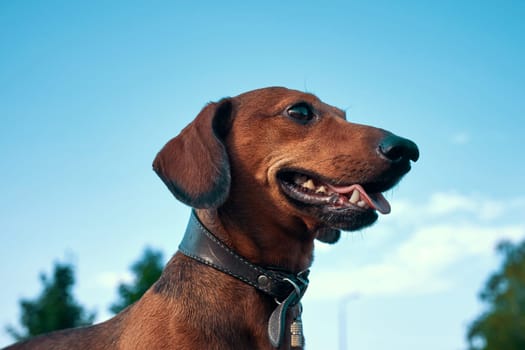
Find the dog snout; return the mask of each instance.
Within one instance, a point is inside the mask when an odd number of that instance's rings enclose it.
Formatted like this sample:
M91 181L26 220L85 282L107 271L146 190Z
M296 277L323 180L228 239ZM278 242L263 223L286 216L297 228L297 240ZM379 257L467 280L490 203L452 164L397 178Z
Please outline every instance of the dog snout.
M395 163L412 160L414 162L418 160L419 156L419 150L416 144L412 141L408 139L400 137L393 134L389 134L385 136L378 146L378 152L385 158L391 162Z

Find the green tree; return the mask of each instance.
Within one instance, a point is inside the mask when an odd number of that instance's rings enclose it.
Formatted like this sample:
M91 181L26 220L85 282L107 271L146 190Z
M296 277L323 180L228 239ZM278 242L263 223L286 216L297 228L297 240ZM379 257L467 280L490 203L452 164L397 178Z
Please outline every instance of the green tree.
M497 252L504 256L501 268L489 278L479 296L482 301L487 305L486 311L473 321L468 330L467 336L470 350L525 350L525 241L515 245L505 240L497 246Z
M134 281L129 284L121 283L118 287L119 300L110 306L110 311L116 314L139 299L161 275L164 266L163 259L163 254L159 251L154 250L146 247L141 258L130 267L134 275Z
M11 326L7 326L6 331L17 341L23 340L40 334L62 329L88 325L93 323L95 316L95 312L86 312L82 306L75 300L72 291L75 282L73 266L69 264L55 263L54 266L53 276L49 278L43 273L39 276L43 286L43 290L40 295L33 300L26 300L22 299L20 302L21 309L21 317L20 321L22 330L18 330Z

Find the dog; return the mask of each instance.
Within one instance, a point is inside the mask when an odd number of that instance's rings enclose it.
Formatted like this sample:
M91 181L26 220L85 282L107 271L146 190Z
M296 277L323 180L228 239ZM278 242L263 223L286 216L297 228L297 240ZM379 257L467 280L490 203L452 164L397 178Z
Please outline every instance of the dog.
M420 156L416 143L378 128L348 122L344 111L324 103L311 94L279 87L271 87L256 90L206 105L193 122L162 148L153 162L153 168L176 198L194 209L179 250L168 263L159 279L140 300L111 319L98 325L50 333L6 348L10 350L45 349L65 350L76 349L303 349L304 341L301 326L301 298L308 284L308 270L312 262L315 239L334 244L343 231L354 231L375 223L379 213L388 214L391 206L382 194L397 184Z

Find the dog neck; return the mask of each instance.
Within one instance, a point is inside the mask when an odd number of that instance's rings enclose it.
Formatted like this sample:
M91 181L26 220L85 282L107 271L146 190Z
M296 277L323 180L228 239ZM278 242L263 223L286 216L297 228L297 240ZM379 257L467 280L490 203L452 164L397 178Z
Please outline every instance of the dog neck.
M305 270L298 273L291 272L278 267L266 267L254 264L244 258L228 247L202 224L193 211L179 249L182 253L187 256L236 278L267 294L278 301L282 301L298 288L301 290L301 297L306 289L308 282L307 276L309 271Z
M207 228L231 249L252 263L263 266L274 266L286 271L298 273L307 269L312 265L315 232L311 232L301 223L292 222L281 223L278 218L273 219L269 218L262 222L255 220L242 221L243 213L234 215L235 220L230 220L229 209L224 207L217 210L196 210L197 217Z
M293 320L289 332L292 347L302 347L303 342L302 323L300 318L301 310L300 301L305 292L308 285L308 270L296 274L278 269L267 268L253 264L229 248L208 230L199 220L193 211L183 239L179 247L179 251L188 257L233 277L253 287L274 299L277 305L268 320L268 337L273 347L279 348L285 336L286 317L290 308L299 308L298 316Z

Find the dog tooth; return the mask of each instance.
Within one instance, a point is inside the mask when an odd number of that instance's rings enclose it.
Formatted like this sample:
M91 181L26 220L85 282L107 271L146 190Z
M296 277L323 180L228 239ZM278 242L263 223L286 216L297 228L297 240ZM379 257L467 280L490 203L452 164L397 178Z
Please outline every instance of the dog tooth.
M355 204L359 202L360 198L360 192L358 190L354 189L350 198L349 197L349 202Z
M303 182L302 186L304 187L311 190L315 190L315 185L312 179L307 180L304 184Z
M327 191L325 186L322 185L318 187L315 192L318 193L326 193Z
M358 201L357 204L358 207L363 208L367 206L366 202L361 200L362 201Z

